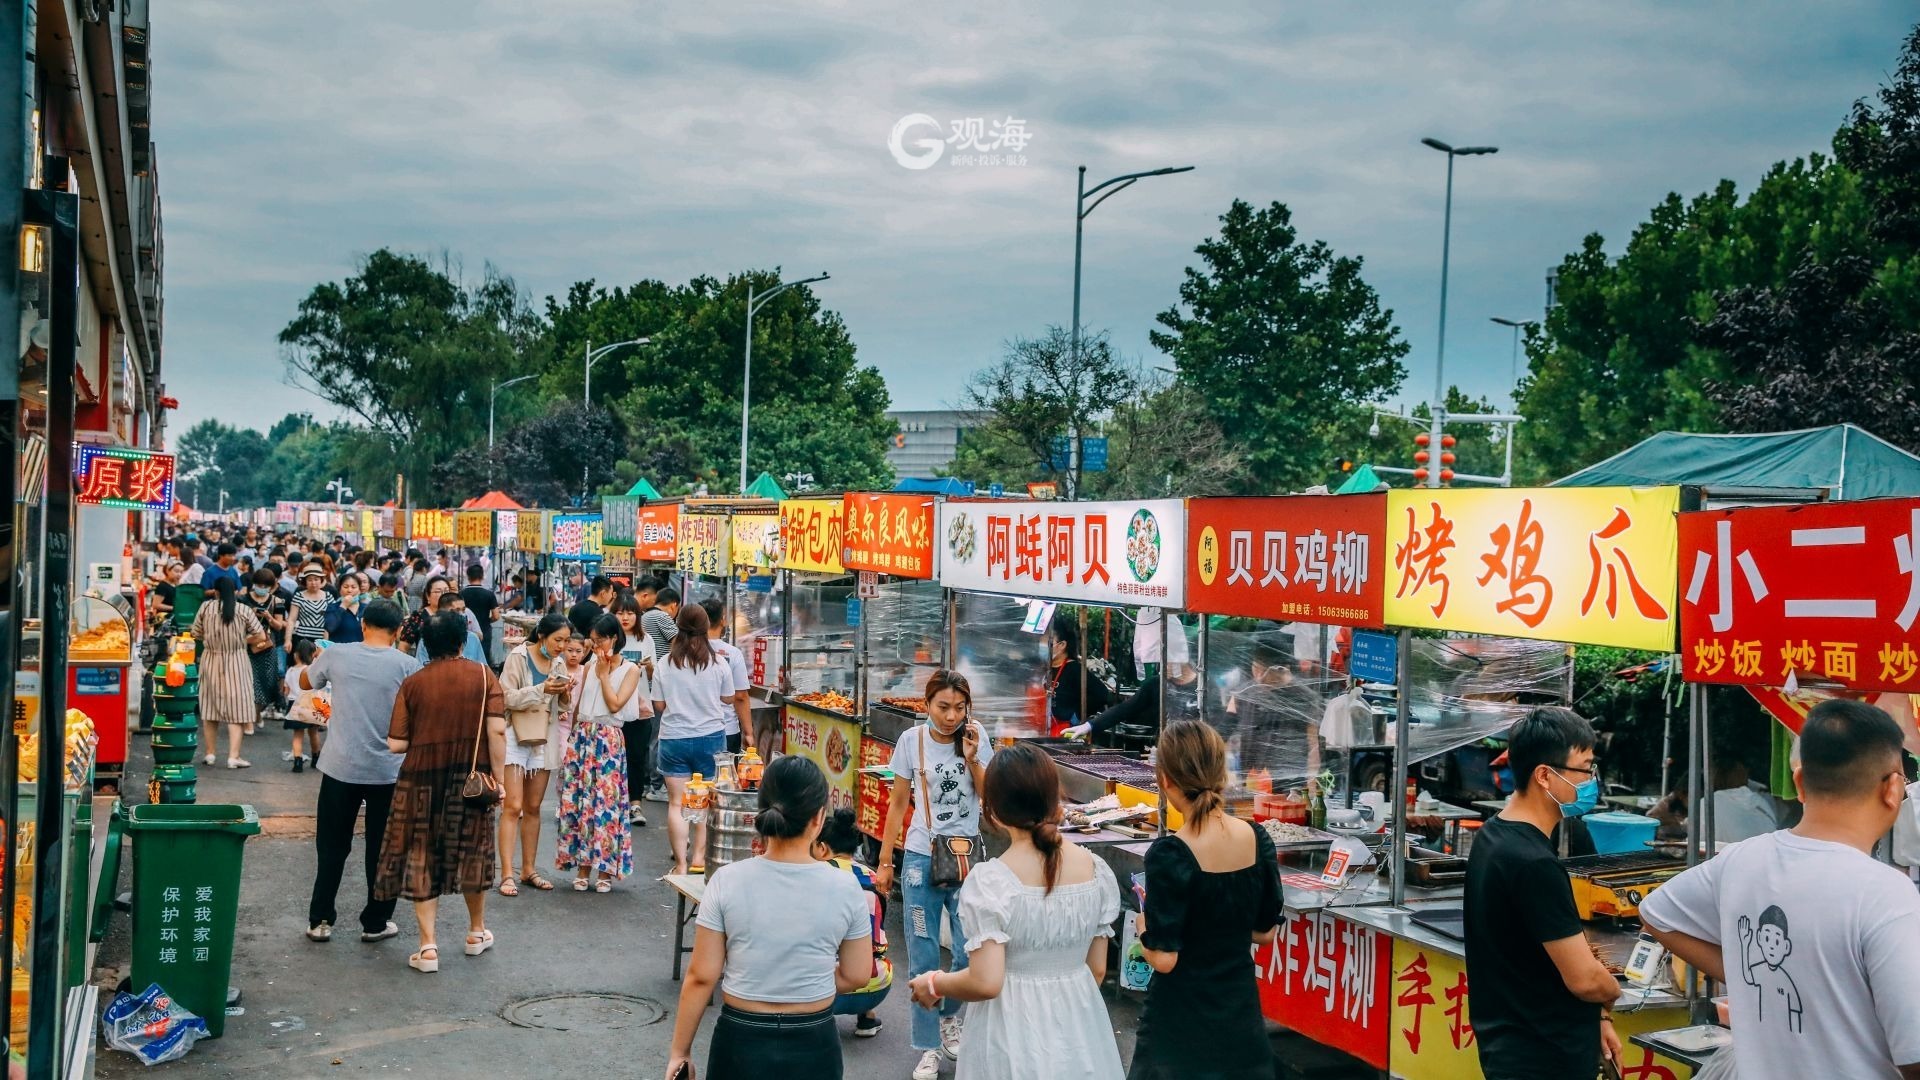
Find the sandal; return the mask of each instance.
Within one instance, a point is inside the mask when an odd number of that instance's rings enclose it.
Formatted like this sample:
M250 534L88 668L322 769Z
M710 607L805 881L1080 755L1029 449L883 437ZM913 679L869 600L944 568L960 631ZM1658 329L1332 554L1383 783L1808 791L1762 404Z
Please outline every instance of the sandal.
M531 873L520 879L520 883L539 891L553 891L554 884L537 873Z
M498 883L497 888L501 895L508 898L517 897L518 893L518 888L514 879L510 876L506 876Z
M584 892L588 890L590 883L588 879L583 877L578 877L572 883L573 891Z
M466 939L464 950L465 955L472 957L480 956L494 946L494 936L490 930L483 930L476 934L469 934Z
M593 889L597 893L604 894L612 892L613 883L612 879L603 878L596 882Z
M408 963L411 968L422 973L436 973L439 969L438 951L436 945L425 945L409 956Z

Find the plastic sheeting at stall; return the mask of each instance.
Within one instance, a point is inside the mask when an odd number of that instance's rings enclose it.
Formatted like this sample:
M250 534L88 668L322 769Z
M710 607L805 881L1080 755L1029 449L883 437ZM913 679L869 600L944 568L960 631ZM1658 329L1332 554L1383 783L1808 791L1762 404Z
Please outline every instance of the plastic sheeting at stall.
M855 579L794 572L787 576L788 601L787 674L791 693L804 700L809 694L835 694L851 703L855 696L858 659L857 650L858 627L849 617L849 601L855 597ZM853 705L840 706L813 702L843 712L852 712Z
M1345 677L1332 673L1302 674L1314 667L1294 658L1295 635L1289 627L1268 624L1251 631L1212 630L1206 656L1208 687L1206 718L1228 739L1241 779L1248 787L1280 793L1304 789L1310 777L1332 772L1335 793L1346 787L1354 754L1391 754L1397 727L1395 701L1389 696L1348 690ZM1413 639L1411 722L1408 735L1410 765L1502 733L1534 707L1563 699L1570 658L1564 644L1489 638Z
M867 657L866 682L868 707L881 703L908 705L921 701L927 679L942 666L945 644L945 591L934 581L896 580L880 587L877 595L864 603L864 616Z
M1013 597L979 593L956 592L955 636L957 669L968 678L972 690L973 712L991 738L1035 736L1045 733L1047 653L1043 635L1029 634L1022 628L1028 613L1028 601Z

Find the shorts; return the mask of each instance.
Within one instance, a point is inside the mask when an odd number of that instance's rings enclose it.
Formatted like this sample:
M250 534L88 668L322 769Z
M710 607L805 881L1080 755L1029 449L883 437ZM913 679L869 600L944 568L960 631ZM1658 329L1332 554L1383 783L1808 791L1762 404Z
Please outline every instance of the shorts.
M525 772L548 771L547 748L544 744L530 747L522 745L517 739L510 723L506 731L506 743L505 764L509 766L518 766Z
M660 739L659 744L659 769L663 776L684 779L697 772L710 779L715 775L715 759L725 749L725 736L717 732L710 735L675 739Z

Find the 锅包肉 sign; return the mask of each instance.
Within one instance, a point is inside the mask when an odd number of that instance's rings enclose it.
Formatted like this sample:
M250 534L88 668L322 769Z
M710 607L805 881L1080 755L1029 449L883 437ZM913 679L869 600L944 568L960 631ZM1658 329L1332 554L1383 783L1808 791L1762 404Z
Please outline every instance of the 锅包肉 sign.
M1920 499L1887 499L1693 512L1680 515L1679 544L1681 654L1687 681L1777 686L1793 680L1826 682L1861 690L1920 692Z
M934 501L930 497L918 495L855 493L843 498L843 550L841 560L845 568L925 580L934 577L934 540L935 524Z
M939 580L944 587L1072 602L1182 609L1184 600L1184 508L1178 499L1140 502L1102 502L1035 505L1029 503L948 501L939 505L937 534L944 550Z
M1658 651L1674 648L1677 597L1675 564L1679 487L1529 489L1413 489L1388 492L1385 616L1389 625Z
M1206 613L1351 626L1378 626L1383 622L1386 496L1370 495L1192 499L1187 504L1187 529L1191 537L1186 598L1190 609Z
M777 542L779 568L839 575L846 573L842 560L843 532L843 504L841 500L785 500L780 504Z

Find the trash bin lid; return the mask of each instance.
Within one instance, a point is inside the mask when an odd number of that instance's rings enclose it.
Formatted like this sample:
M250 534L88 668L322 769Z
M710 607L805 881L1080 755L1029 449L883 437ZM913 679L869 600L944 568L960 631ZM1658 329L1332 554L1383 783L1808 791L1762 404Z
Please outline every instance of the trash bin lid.
M135 831L166 830L226 832L243 835L257 834L260 830L259 816L254 806L242 804L135 804L128 809L128 828Z

